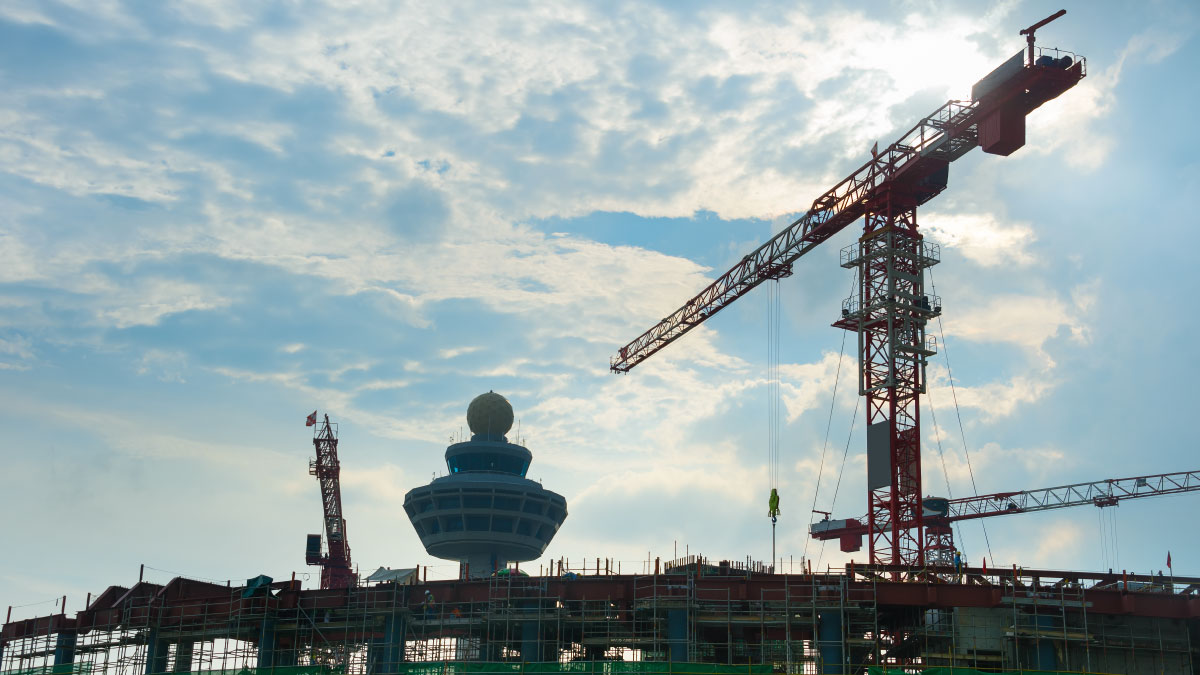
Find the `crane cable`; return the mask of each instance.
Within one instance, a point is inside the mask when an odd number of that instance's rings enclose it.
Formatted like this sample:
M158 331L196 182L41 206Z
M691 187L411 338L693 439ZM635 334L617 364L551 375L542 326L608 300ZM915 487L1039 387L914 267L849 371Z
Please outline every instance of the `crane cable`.
M936 420L936 414L932 398L932 390L927 388L926 397L929 405L940 462L946 484L947 498L952 500L953 496L940 435L940 428ZM955 531L955 540L956 546L962 553L963 560L968 557L965 548L961 532L961 526L958 522L954 522L952 526Z
M813 497L812 507L810 511L809 532L811 531L816 512L816 507L823 474L823 469L830 436L832 420L835 408L837 391L840 381L840 371L844 356L847 331L843 331L835 375L835 380L827 420L827 424ZM855 268L850 291L852 295L857 284L858 270ZM806 536L804 553L801 561L807 559L807 552L811 536ZM838 481L840 485L840 471Z
M937 314L939 337L947 371L947 376L950 383L962 443L974 495L978 497L979 493L976 483L967 443L955 386L949 359L948 348L945 340L941 314ZM987 531L986 525L981 518L980 522L988 551L988 558L994 566L995 562ZM932 268L928 270L932 292L936 296L936 284L933 279Z
M1103 559L1110 569L1119 568L1119 564L1117 536L1116 509L1102 508L1098 510L1098 517L1102 555ZM1107 516L1104 514L1108 511Z
M771 520L772 558L771 566L774 567L776 560L775 531L779 508L778 484L782 411L781 402L780 367L780 328L781 304L779 283L777 279L772 284L768 284L767 305L767 375L768 415L768 448L769 516Z
M850 428L843 454L843 458L839 469L838 476L830 508L832 513L836 506L836 502L849 450L854 433L855 425L859 408L863 398L862 396L856 396L855 409L851 419ZM817 568L819 569L823 557L825 541L822 541L822 547L819 554Z

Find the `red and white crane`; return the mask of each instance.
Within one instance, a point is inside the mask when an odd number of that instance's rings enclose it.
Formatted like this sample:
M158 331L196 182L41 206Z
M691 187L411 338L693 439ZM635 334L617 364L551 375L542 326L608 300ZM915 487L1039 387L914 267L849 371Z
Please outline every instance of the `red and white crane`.
M1111 479L1023 491L1005 492L954 499L928 497L923 500L923 515L927 535L929 564L950 564L955 549L951 525L960 521L1086 505L1109 508L1125 500L1200 491L1200 471L1180 472ZM825 520L812 524L810 535L817 540L839 540L842 552L860 551L869 518L860 519Z
M805 214L757 249L670 315L622 348L609 364L613 372L626 372L764 282L790 276L796 260L855 221L864 218L864 235L841 252L842 267L858 269L858 291L843 306L837 325L858 335L859 393L867 398L868 450L868 533L871 563L924 566L926 555L921 483L919 395L925 391L925 365L935 346L925 338L925 322L941 313L941 302L924 291L924 269L938 262L939 247L924 240L917 227L917 208L946 189L949 165L977 146L991 154L1008 155L1025 145L1025 115L1074 86L1085 76L1085 60L1058 50L1039 51L1034 44L1034 30L1066 13L1062 11L1026 29L1028 57L1023 49L973 86L971 101L949 101L816 200Z
M351 553L346 534L346 523L343 516L340 489L340 466L337 453L338 440L336 426L332 425L327 414L314 435L315 458L310 461L310 475L316 476L320 486L323 508L326 552L321 554L321 534L308 534L306 545L306 564L322 566L320 588L325 589L351 588L357 584L357 577L351 563ZM315 420L315 414L309 420Z

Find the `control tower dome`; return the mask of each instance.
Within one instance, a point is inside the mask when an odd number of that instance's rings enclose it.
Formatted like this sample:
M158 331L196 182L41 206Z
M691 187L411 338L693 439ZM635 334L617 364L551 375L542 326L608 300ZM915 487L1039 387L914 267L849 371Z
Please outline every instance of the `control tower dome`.
M467 417L472 434L471 440L450 445L444 454L449 474L408 492L403 505L426 551L434 557L464 562L471 577L485 577L515 561L523 562L539 558L566 518L566 503L563 497L525 477L533 455L524 447L508 442L506 435L513 425L513 408L503 396L490 391L477 397L468 405Z

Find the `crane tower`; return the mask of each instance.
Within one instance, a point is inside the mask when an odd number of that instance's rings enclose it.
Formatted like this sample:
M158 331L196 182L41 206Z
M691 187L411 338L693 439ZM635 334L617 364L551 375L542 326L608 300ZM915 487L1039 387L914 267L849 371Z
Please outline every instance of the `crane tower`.
M861 238L841 251L841 266L858 270L857 294L844 302L836 326L857 333L859 365L859 393L867 399L868 512L867 527L871 563L918 567L928 563L944 563L942 541L926 541L921 499L920 414L919 395L925 392L926 359L935 353L933 341L925 339L925 323L941 313L941 301L925 292L923 271L939 261L938 245L925 241L918 228L917 208L946 189L950 164L977 146L987 153L1007 156L1025 144L1025 117L1037 107L1067 91L1085 76L1086 61L1073 54L1035 47L1034 32L1066 12L1062 10L1021 31L1028 45L974 85L970 102L950 100L849 176L815 200L807 212L662 321L620 349L609 365L613 372L626 372L767 280L777 280L790 275L794 261L860 218L865 221Z
M317 477L321 491L327 552L321 554L321 534L308 534L306 549L306 564L321 566L321 589L347 588L355 586L357 581L351 562L351 554L346 533L346 523L343 515L340 488L340 465L337 453L338 441L336 427L325 414L323 423L317 427L313 440L316 455L310 462L310 474Z

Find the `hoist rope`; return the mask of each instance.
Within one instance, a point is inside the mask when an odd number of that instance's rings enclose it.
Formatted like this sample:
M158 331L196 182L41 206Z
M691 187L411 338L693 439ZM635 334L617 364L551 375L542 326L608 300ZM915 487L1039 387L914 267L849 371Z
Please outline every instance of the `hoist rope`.
M767 332L767 380L768 414L768 487L772 489L778 488L780 431L781 416L779 351L780 347L780 301L779 284L777 280L768 285Z
M1108 511L1109 520L1108 527L1108 540L1111 546L1111 566L1115 569L1120 569L1119 550L1119 531L1116 517L1117 511L1115 507L1106 507L1104 510Z
M954 405L964 452L974 495L978 497L979 493L976 483L967 443L955 386L949 359L948 348L946 344L941 316L940 312L937 316L939 336L941 343L941 350L947 367L947 376L950 383ZM995 563L985 522L981 518L979 521L983 532L988 552L988 559ZM933 279L931 267L929 271L931 289L936 297L936 284Z
M936 414L932 398L932 392L930 388L926 394L927 401L929 405L932 420L934 427L934 432L937 443L938 453L947 491L946 498L953 499L951 484L949 479L944 450L942 446L940 429L936 420ZM955 540L956 548L961 551L963 559L967 559L967 554L963 542L960 523L956 522L952 525L955 532Z
M1097 509L1099 536L1103 564L1111 569L1115 567L1109 556L1109 551L1108 538L1105 531L1105 520L1104 509Z
M780 363L780 330L781 308L780 288L777 278L774 283L768 284L767 335L768 452L769 516L771 520L771 569L776 565L776 523L779 512L779 501L778 490L781 426L783 413L781 398Z
M848 455L849 448L853 437L857 415L863 397L855 396L856 402L854 411L850 425L850 430L847 439L843 454L843 458L838 472L838 476L830 508L830 512L834 512L837 498ZM824 542L823 540L818 560L817 568L819 568L824 552Z
M823 468L828 447L838 388L840 381L840 373L844 355L847 331L843 331L835 375L835 380L831 397L826 429L818 471L816 484L813 495L812 506L810 510L809 533L815 518L816 509L823 473ZM806 535L805 540L804 559L806 559L809 544L811 537ZM851 294L857 284L857 269L855 271L851 286Z

